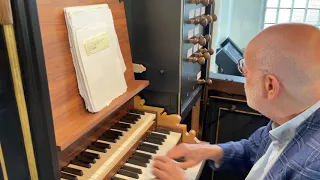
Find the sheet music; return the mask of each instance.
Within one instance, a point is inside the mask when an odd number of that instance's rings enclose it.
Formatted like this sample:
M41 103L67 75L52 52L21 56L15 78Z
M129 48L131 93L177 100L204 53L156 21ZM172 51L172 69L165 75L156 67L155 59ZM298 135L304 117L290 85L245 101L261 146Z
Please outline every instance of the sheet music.
M126 69L124 61L118 41L117 35L115 30L111 11L106 4L98 5L65 8L65 17L68 30L69 41L78 83L79 92L85 103L85 105L89 112L98 112L108 105L116 98L123 94L127 89L124 73Z

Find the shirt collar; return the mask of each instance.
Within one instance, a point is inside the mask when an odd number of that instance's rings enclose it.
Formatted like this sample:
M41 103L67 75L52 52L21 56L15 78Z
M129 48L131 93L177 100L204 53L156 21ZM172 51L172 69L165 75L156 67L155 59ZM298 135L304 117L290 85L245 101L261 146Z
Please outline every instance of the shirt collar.
M294 137L296 132L296 128L303 122L311 116L316 110L320 108L320 101L318 101L318 102L300 114L287 122L280 126L277 123L273 122L272 125L272 130L269 131L270 137L273 141L277 141L279 143L285 143L285 142L290 140Z

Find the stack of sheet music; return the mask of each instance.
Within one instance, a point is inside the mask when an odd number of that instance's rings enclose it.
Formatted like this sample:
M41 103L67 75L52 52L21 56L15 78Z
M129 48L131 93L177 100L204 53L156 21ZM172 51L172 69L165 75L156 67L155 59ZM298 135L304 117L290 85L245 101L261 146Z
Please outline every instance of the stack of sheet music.
M71 52L73 57L73 62L77 78L79 91L82 98L84 99L85 105L89 112L98 112L108 105L116 98L123 94L128 89L124 75L126 69L119 45L111 11L106 3L100 5L96 5L73 7L69 7L64 10L70 45Z

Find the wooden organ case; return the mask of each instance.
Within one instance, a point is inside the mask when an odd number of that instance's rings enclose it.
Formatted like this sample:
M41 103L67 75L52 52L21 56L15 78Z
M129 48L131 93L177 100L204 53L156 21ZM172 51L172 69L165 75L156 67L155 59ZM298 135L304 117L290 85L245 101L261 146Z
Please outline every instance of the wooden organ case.
M211 46L213 23L217 20L217 16L213 13L214 5L214 0L140 0L138 4L133 0L124 0L127 15L133 62L142 65L146 67L146 71L141 73L135 73L137 79L146 79L150 81L150 85L139 94L151 105L164 107L168 113L176 113L185 118L202 94L204 84L211 84L211 80L207 78L208 67L211 56L214 52Z
M145 101L136 95L150 84L147 80L135 80L133 71L124 4L116 0L70 0L66 1L56 0L36 0L16 1L12 0L12 5L14 18L19 59L21 63L21 72L25 89L26 101L30 123L37 170L37 174L30 175L32 179L130 179L151 179L152 155L163 155L171 148L180 142L193 143L201 143L195 136L195 131L187 132L187 126L180 124L181 116L174 114L168 115L162 108L145 105ZM85 108L83 100L79 94L77 84L77 80L68 41L68 35L63 12L64 7L92 5L107 3L113 14L115 27L121 50L127 69L125 73L125 77L128 87L127 91L98 113L89 113ZM194 167L185 170L190 179L196 179L200 177L203 162ZM46 156L46 152L50 157Z

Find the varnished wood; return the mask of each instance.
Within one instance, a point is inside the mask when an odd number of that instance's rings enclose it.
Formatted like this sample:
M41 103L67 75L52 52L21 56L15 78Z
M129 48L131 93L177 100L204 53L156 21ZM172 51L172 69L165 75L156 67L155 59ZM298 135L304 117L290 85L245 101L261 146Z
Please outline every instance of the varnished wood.
M145 100L141 99L141 97L137 96L134 99L134 108L148 112L152 112L156 113L157 117L157 127L162 127L167 128L174 131L180 132L182 135L182 142L187 143L199 143L199 141L196 137L196 134L194 130L192 130L189 132L187 132L187 126L184 124L180 124L181 120L180 116L176 114L169 115L168 116L166 112L164 112L164 108L154 107L145 105Z
M8 178L6 166L4 158L4 156L1 143L0 144L0 163L1 167L4 180L8 180Z
M14 89L17 106L20 120L23 137L24 142L29 170L30 176L33 180L37 180L38 176L36 162L34 152L32 139L31 135L29 119L26 104L21 73L21 70L18 56L16 40L13 25L4 25L3 28L6 44L8 51L9 60L12 78Z
M88 145L95 141L105 132L110 129L112 125L119 121L119 119L127 113L133 106L133 99L132 99L119 108L100 123L80 138L78 140L63 151L59 152L59 162L60 168L64 167L81 152L87 149Z
M54 122L55 133L57 146L60 151L66 148L91 129L123 104L148 85L148 81L135 81L134 76L129 41L124 5L117 0L70 0L66 1L56 0L42 0L37 2L42 39L48 79L50 96ZM128 88L127 92L115 100L107 107L102 110L98 113L93 114L88 112L85 108L83 99L80 97L77 84L77 80L70 50L67 29L65 22L64 13L63 9L66 7L98 4L107 3L112 12L115 26L122 54L124 58L127 69L125 75Z
M191 127L191 129L195 131L196 135L196 137L199 137L199 127L200 123L199 125L200 113L200 97L195 104L195 106L193 106L192 111Z
M223 80L211 78L213 86L209 86L209 90L212 90L219 91L232 94L241 95L245 96L244 85L244 83L236 82L235 81Z
M0 24L3 25L13 24L13 22L11 6L10 0L0 0Z

